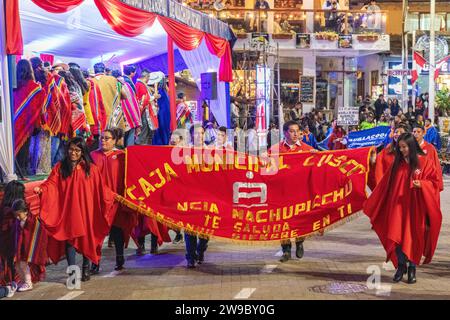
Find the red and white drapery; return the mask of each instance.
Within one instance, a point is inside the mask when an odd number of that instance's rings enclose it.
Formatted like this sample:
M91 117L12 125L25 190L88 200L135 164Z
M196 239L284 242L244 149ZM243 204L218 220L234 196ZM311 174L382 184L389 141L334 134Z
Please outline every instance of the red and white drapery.
M102 16L108 23L115 32L124 36L133 37L140 35L148 28L152 26L157 18L168 35L169 82L171 115L176 114L174 75L174 57L173 44L175 43L180 49L188 51L196 49L204 39L210 53L220 58L219 77L219 81L232 82L232 76L231 47L227 40L190 27L167 17L161 16L155 13L145 11L129 6L117 0L110 0L106 1L98 0L94 0L95 3ZM8 0L6 11L7 53L10 54L21 55L23 52L23 42L20 21L18 0ZM82 4L84 0L31 0L37 5L48 12L57 13L63 13L71 10ZM176 128L176 121L174 116L172 116L171 125L172 130Z
M425 67L426 64L428 64L428 61L421 55L418 52L414 51L413 53L413 57L415 65L415 67L412 71L411 76L412 78L411 81L413 85L417 80L421 72ZM449 55L440 60L436 63L434 77L435 81L438 77L440 72L440 70L445 62L446 62L450 59L450 55Z

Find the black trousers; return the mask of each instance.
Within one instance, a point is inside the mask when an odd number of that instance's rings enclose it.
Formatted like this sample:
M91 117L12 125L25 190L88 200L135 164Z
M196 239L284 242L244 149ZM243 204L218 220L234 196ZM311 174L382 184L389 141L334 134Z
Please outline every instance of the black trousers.
M186 259L189 261L195 260L195 258L199 255L197 254L203 253L206 251L208 242L209 240L207 239L199 238L196 236L190 235L186 233L185 234L186 255Z
M282 246L282 252L285 253L291 252L292 244L290 240L288 241L290 242L285 241L287 242L282 241L281 248ZM297 238L295 242L296 242L296 245L302 244L304 242L304 238Z
M114 242L115 250L116 252L116 256L123 256L124 254L124 244L125 246L124 239L123 230L120 228L116 226L112 226L110 233L110 236Z
M76 251L75 249L70 243L66 242L66 257L68 265L76 265ZM90 263L89 259L84 256L83 257L83 267L89 267Z
M158 240L157 236L151 233L151 248L153 249L157 248L158 244L157 240ZM138 240L138 245L143 247L145 243L145 237L139 237Z

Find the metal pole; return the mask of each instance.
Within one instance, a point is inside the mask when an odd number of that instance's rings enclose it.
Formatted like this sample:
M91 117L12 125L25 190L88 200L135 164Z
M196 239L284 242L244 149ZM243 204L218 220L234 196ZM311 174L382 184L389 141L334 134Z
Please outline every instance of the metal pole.
M429 71L429 95L428 112L428 116L431 120L434 124L434 117L435 109L434 111L435 99L435 84L434 80L435 68L435 0L431 0L430 3L430 40Z
M416 70L416 64L414 58L414 53L416 42L416 30L413 30L412 35L412 46L411 50L412 60L412 70ZM417 85L417 82L413 84L412 92L412 96L413 110L415 110L416 89L415 91L415 89Z
M402 5L403 22L402 23L402 69L407 71L408 67L408 54L407 43L408 37L406 29L407 12L408 0L403 0ZM406 112L407 110L408 82L406 74L402 74L402 99L403 111Z

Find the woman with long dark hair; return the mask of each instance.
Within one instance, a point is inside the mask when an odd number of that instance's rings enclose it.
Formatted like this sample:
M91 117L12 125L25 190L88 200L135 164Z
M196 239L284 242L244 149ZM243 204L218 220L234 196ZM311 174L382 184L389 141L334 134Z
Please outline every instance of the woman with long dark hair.
M392 142L387 145L377 156L375 171L375 179L376 183L379 183L384 175L387 173L395 159L396 149L398 143L398 139L403 133L409 132L408 128L404 125L400 125L396 126L394 130L393 138Z
M40 128L40 118L43 108L46 94L40 84L36 82L31 64L28 60L22 59L17 63L17 88L13 91L14 111L14 150L20 169L26 171L28 166L29 146L31 136L36 128Z
M116 145L123 136L123 131L118 128L108 128L102 133L100 139L101 145L98 150L91 152L92 159L98 168L107 186L114 192L123 196L125 189L124 180L125 174L125 152L116 148ZM137 223L137 217L135 213L123 206L117 203L110 209L116 213L110 233L110 237L114 241L116 254L116 263L115 270L122 270L125 262L124 253L124 248L127 246L133 229ZM92 264L91 274L95 274L99 272L99 265Z
M404 274L408 274L408 283L416 283L416 265L420 264L424 255L424 264L431 262L437 243L442 221L439 198L439 186L438 173L433 163L423 152L412 134L405 133L399 136L395 153L395 159L389 171L382 179L364 205L364 211L370 218L372 225L387 253L387 261L391 260L397 269L392 281L397 282L402 280Z
M1 269L3 269L4 279L0 279L0 282L3 282L9 285L16 281L16 271L14 263L14 259L16 248L15 236L16 222L12 208L14 201L18 199L24 199L25 195L25 188L23 184L17 181L11 181L6 186L4 192L4 196L0 206L0 259L2 263Z
M89 267L89 260L98 265L100 259L102 243L109 231L115 213L110 210L113 203L113 193L104 183L98 168L93 164L85 143L83 139L78 136L69 141L64 159L55 166L47 180L39 187L35 188L36 193L41 194L41 220L49 235L48 253L53 263L57 264L65 254L69 266L75 264L76 251L83 255L83 262L82 281L90 280Z

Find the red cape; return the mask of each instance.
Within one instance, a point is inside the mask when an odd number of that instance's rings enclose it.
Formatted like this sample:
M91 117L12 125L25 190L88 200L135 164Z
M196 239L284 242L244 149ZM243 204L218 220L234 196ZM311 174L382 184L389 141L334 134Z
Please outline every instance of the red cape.
M372 191L379 184L383 177L388 171L393 163L395 158L395 152L393 153L390 152L391 144L389 144L377 155L376 164L374 165L370 164L370 169L368 177L368 185Z
M90 86L89 95L89 102L93 116L95 124L91 127L91 131L93 135L100 135L102 131L106 128L107 121L106 117L106 113L101 92L99 87L92 79L87 79Z
M53 75L56 84L56 88L55 93L58 101L59 111L61 122L60 128L58 133L60 133L64 136L68 137L72 135L71 128L70 129L72 117L72 107L69 90L65 81L61 76L57 75Z
M427 156L433 162L438 173L439 190L442 191L443 189L443 179L441 167L439 157L437 153L436 148L431 144L423 140L423 142L421 145L421 147L424 152Z
M27 262L30 268L33 283L43 280L45 276L45 266L48 261L47 252L47 235L44 229L39 222L36 216L30 213L29 214L23 228L21 228L19 222L14 216L12 209L8 208L3 208L3 218L0 224L0 257L1 263L0 284L6 284L7 280L11 278L11 274L6 262L8 257L15 257L15 262L22 261ZM19 279L17 271L16 281L25 279Z
M97 166L102 176L103 180L112 191L120 195L124 196L125 185L124 187L125 153L121 150L116 150L106 153L100 150L90 152L94 162ZM124 234L125 245L127 246L129 239L133 229L137 223L137 214L126 207L119 204L120 203L115 203L111 209L111 210L115 212L115 218L112 224L122 229Z
M442 221L439 199L439 179L435 165L427 156L419 156L419 167L411 179L409 166L405 162L400 163L395 176L391 180L392 172L384 175L382 179L366 202L363 209L370 219L374 230L377 234L387 253L387 261L391 260L397 268L398 262L395 252L396 246L400 246L410 261L420 265L422 256L426 257L423 263L429 263L433 256L437 243ZM421 181L422 188L418 189L412 187L412 179Z
M20 149L30 136L35 128L39 126L39 119L46 96L45 92L38 83L29 80L26 85L19 89L14 90L13 95L14 99L14 153L16 156Z
M98 169L95 165L91 165L90 177L86 177L81 163L76 167L70 177L63 179L60 170L61 163L58 163L53 169L49 177L41 186L42 190L41 199L41 220L49 235L48 253L53 263L57 263L64 255L64 247L67 240L74 248L94 263L98 264L101 254L101 249L104 239L109 232L115 214L111 209L114 199L114 194L104 183Z

